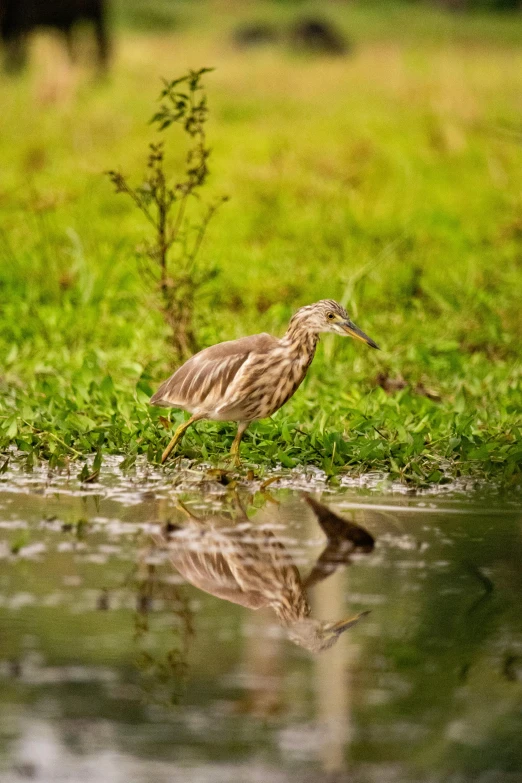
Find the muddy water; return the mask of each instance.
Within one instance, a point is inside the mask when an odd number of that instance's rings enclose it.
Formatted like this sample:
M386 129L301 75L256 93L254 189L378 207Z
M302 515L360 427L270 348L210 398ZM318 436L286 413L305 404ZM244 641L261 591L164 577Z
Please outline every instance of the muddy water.
M320 474L293 475L264 489L260 481L235 485L229 478L201 471L168 474L141 469L122 475L115 463L103 471L100 482L80 485L75 476L8 471L0 477L0 780L10 783L21 781L119 782L342 781L353 783L468 783L520 783L522 776L522 504L497 493L450 486L443 494L410 495L370 477L328 491ZM325 553L327 537L311 507L302 499L304 490L374 538L374 548L336 541ZM339 621L367 612L351 627L338 634Z

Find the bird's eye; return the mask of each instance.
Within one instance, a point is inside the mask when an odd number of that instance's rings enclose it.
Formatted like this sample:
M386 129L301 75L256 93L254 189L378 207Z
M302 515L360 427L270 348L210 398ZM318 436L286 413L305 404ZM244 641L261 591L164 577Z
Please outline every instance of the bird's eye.
M334 313L331 312L327 314L327 318L330 320L334 320L335 318L335 317Z

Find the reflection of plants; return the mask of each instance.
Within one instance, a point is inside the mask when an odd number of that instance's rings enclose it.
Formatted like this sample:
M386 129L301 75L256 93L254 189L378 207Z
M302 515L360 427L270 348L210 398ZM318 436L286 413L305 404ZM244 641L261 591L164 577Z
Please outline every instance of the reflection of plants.
M18 555L23 548L27 546L30 542L29 532L24 529L19 531L14 539L10 545L10 550L12 555Z
M164 146L162 142L150 144L146 174L141 185L133 187L122 173L111 170L108 174L118 193L127 194L152 226L153 239L145 242L139 252L140 270L142 276L158 297L159 307L171 333L170 337L173 350L177 357L188 356L197 349L194 321L195 296L214 274L215 270L204 268L198 263L198 255L208 226L216 211L226 198L222 198L207 206L194 224L189 213L193 201L200 198L200 190L205 185L208 174L208 161L211 151L207 143L205 125L208 118L208 106L200 79L211 69L203 68L165 84L160 96L163 103L151 121L161 132L176 122L188 136L190 145L186 156L185 169L176 182L170 182L165 171Z
M520 626L519 605L513 598L521 593L522 585L519 563L522 557L522 541L517 520L507 515L496 520L493 536L490 515L472 511L458 523L449 518L423 535L430 554L426 563L424 553L413 555L411 565L418 565L418 576L411 567L409 577L402 576L405 595L397 618L409 620L399 633L383 634L384 644L375 642L390 671L411 684L381 714L390 722L408 713L412 725L425 725L426 729L408 749L409 756L423 772L449 769L456 779L469 779L486 769L511 767L518 770L522 765L517 714L519 695L513 676L512 640L518 638ZM456 740L452 733L455 726L462 738ZM412 590L414 583L423 585L417 593ZM424 570L424 577L420 583L419 576ZM448 566L440 565L448 558Z
M190 639L193 635L193 615L189 607L188 599L183 595L177 586L159 580L154 565L147 565L145 574L135 581L136 594L135 631L134 639L139 648L136 662L141 675L141 682L146 700L164 706L172 706L178 703L183 691L187 679L188 669L187 659ZM154 605L158 600L165 604L162 608L172 613L171 638L167 651L163 654L157 651L151 621Z
M79 541L84 541L86 538L90 524L88 519L80 517L70 521L64 521L62 524L61 529L63 533L72 533L75 538Z

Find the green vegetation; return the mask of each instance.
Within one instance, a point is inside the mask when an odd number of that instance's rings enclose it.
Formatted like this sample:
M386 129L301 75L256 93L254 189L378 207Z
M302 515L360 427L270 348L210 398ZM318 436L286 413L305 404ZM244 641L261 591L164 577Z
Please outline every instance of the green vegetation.
M129 466L140 452L157 461L170 436L164 411L147 407L148 396L173 369L166 322L137 270L136 249L147 238L147 224L128 200L116 196L103 172L114 167L132 178L143 166L143 150L159 136L147 123L161 80L207 64L217 68L206 80L210 113L207 131L213 158L206 186L208 201L226 192L232 200L213 220L200 252L201 267L221 270L197 295L195 328L202 345L262 330L281 334L291 313L302 304L330 296L346 305L358 324L383 347L378 354L348 340L324 339L304 387L273 419L251 426L241 452L247 463L265 467L317 464L329 472L384 470L409 482L436 482L460 472L518 482L522 466L521 318L522 282L522 116L522 17L452 15L399 4L386 16L377 5L332 5L330 11L355 44L349 58L298 57L282 44L238 51L231 40L239 18L210 3L180 5L183 22L161 32L120 29L112 77L104 84L93 84L87 68L69 69L55 41L42 35L33 45L33 68L20 82L0 77L3 112L0 117L0 449L7 455L15 446L29 463L44 457L54 465L81 460L90 454L123 453ZM182 452L190 458L221 461L234 436L234 426L204 422L187 433ZM298 6L262 4L246 9L280 24L297 13ZM166 162L174 178L184 162L186 149L180 141Z
M157 304L171 333L169 341L173 350L173 358L179 361L192 355L198 348L194 324L195 306L198 295L215 273L214 269L202 269L198 257L209 223L226 197L208 205L194 226L193 206L195 201L200 211L200 191L205 184L209 172L208 161L211 151L206 142L205 124L208 118L207 102L202 83L203 76L211 70L204 68L165 84L160 96L163 102L151 121L161 132L174 124L181 127L188 137L189 143L183 174L177 182L171 182L166 174L164 142L149 144L146 175L138 186L133 187L121 172L109 170L108 174L118 193L128 196L152 227L154 238L138 250L139 268L144 281L157 297Z

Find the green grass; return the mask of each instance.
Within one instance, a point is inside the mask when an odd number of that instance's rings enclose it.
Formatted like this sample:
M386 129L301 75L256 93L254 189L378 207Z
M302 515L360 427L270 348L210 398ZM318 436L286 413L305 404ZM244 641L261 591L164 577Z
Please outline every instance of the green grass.
M202 252L221 271L198 302L198 326L202 345L262 330L281 334L291 313L300 305L325 297L340 299L360 326L383 347L378 354L348 340L328 338L321 345L305 385L273 419L253 425L245 437L242 455L248 463L266 467L317 464L329 472L383 470L417 484L465 473L517 483L522 467L521 411L522 251L522 17L462 15L398 5L388 14L378 4L327 7L356 44L350 58L331 59L297 56L282 44L250 52L235 50L230 39L243 5L225 13L218 3L182 5L182 23L164 32L136 31L120 20L114 69L108 82L94 85L86 69L70 70L52 38L41 37L33 43L32 69L20 82L1 77L0 172L0 451L16 446L28 459L77 460L97 451L158 458L170 435L158 418L166 412L147 407L148 396L172 369L163 323L136 269L134 250L148 229L126 200L114 195L102 171L118 167L130 175L141 173L151 130L148 125L162 77L175 78L189 67L216 66L206 81L211 111L208 136L213 150L209 193L231 195L212 225ZM182 451L190 458L220 461L233 438L234 426L203 422L187 434ZM263 4L248 7L248 18L272 18L281 26L307 4ZM379 386L387 379L403 379L407 386L389 393ZM173 166L183 153L178 136L170 136Z

